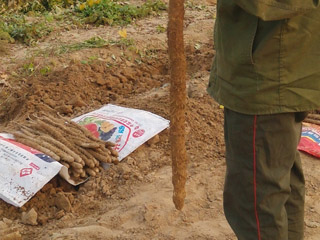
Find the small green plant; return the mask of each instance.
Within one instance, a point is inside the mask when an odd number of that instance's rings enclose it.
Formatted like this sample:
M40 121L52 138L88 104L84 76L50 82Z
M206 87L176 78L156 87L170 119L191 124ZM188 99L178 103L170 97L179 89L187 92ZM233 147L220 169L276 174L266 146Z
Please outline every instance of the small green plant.
M47 26L45 21L41 21L37 19L36 21L31 22L27 22L24 16L22 15L11 15L9 16L0 16L0 32L7 33L13 39L27 44L30 45L35 42L39 39L49 34L52 30L52 28Z
M13 43L16 41L10 36L11 35L7 32L2 28L1 27L1 22L0 25L0 40L3 41L4 41L8 43Z
M69 8L83 1L73 0L30 0L32 1L26 0L12 1L9 3L10 1L6 0L2 0L1 2L0 0L0 14L7 13L19 13L38 12L42 12L51 11L57 8Z
M27 75L30 75L34 73L35 69L34 63L32 62L28 62L30 63L27 63L23 65L23 69L26 71Z
M91 56L87 59L92 62L98 59L98 57L96 56Z
M83 42L71 44L66 45L62 45L58 51L58 55L59 54L76 51L83 49L90 48L99 48L107 46L109 43L105 40L100 37L93 37Z
M161 25L159 25L156 27L156 31L159 33L163 33L167 31L165 30L167 30L165 26Z
M119 40L109 40L107 41L100 37L93 37L83 42L71 44L63 45L60 48L57 52L57 54L61 54L71 52L78 51L82 49L91 48L100 48L108 46L112 46L114 45L122 47L126 47L134 45L134 40L132 39L126 38L122 38Z
M85 60L81 60L80 63L85 65L88 64L90 65L95 63L98 58L97 56L91 56L89 57Z
M88 0L88 1L79 5L75 9L80 17L84 18L85 23L100 25L125 25L131 23L135 19L146 17L154 12L158 12L167 9L165 3L160 0L150 1L150 0L140 6L136 6L125 3L109 0Z
M46 66L40 69L40 74L46 76L51 72L51 68L48 66Z
M186 1L185 6L187 8L194 10L203 10L207 8L205 7L207 6L203 5L196 4L194 0L189 0L191 1Z
M45 20L48 22L53 22L54 21L54 17L53 14L49 13L45 13L47 14L44 14Z
M122 47L126 47L131 46L135 44L134 40L130 38L122 38L119 40L109 40L109 44L112 45L116 45Z

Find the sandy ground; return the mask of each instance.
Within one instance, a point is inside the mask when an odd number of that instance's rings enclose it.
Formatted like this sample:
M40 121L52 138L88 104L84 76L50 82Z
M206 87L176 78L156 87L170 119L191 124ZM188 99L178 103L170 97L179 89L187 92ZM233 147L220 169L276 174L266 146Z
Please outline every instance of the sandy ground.
M48 184L29 202L24 207L17 209L0 200L0 239L166 239L190 239L231 240L236 239L224 217L222 205L222 193L225 169L223 134L223 110L206 94L206 90L211 62L214 55L212 40L215 11L214 1L199 1L187 8L185 23L185 36L188 71L187 149L189 161L188 168L187 195L184 209L180 211L175 210L172 200L171 168L168 138L168 131L161 132L159 140L142 146L116 166L77 188L73 188L57 177ZM54 32L35 47L28 47L21 45L11 45L9 55L0 57L0 70L2 78L0 121L0 130L13 129L16 123L24 124L28 115L38 111L59 112L67 116L72 117L110 103L147 110L168 118L169 95L168 90L169 77L166 44L166 33L157 32L157 26L166 26L168 16L165 14L138 21L133 25L126 27L129 37L134 40L134 49L116 45L98 49L88 49L59 55L49 54L39 54L66 43L83 41L94 36L99 36L105 39L118 39L118 27L103 27L88 29L74 29L63 32ZM315 240L320 238L320 211L319 194L320 179L319 160L301 153L305 173L307 190L306 197L305 240ZM20 68L31 59L38 68L49 65L54 70L44 76L40 74L23 75ZM22 213L34 208L38 215L36 227L21 223ZM68 210L59 209L56 205L56 199L62 195L67 198L72 207ZM89 64L82 64L83 60L93 61Z

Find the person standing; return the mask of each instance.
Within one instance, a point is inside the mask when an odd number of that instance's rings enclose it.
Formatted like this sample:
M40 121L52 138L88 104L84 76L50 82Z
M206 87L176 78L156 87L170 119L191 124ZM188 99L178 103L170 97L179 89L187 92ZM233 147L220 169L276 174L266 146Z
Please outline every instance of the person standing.
M320 9L318 0L217 0L217 15L214 33L214 44L216 51L209 82L208 93L219 103L224 106L226 155L226 173L224 191L224 209L226 218L239 240L303 240L305 183L299 153L297 149L301 134L302 122L308 111L320 108Z

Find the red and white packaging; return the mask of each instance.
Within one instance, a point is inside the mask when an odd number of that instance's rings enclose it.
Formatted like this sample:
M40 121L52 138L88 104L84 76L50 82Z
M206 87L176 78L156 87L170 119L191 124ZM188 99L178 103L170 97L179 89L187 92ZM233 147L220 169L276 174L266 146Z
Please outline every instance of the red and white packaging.
M122 107L110 104L109 104L97 110L87 113L72 120L84 126L89 130L97 137L105 141L110 141L116 144L114 148L119 154L119 159L120 161L145 142L160 132L169 127L169 121L153 113L142 110Z
M310 124L304 124L302 130L301 139L298 146L298 150L303 151L312 155L318 158L320 158L320 128L318 125Z
M17 207L21 207L48 182L60 171L62 165L51 158L35 149L29 147L13 140L13 136L8 134L0 134L0 166L1 164L0 173L0 198L9 203Z
M77 182L70 178L67 168L46 155L37 150L24 145L15 141L12 135L8 134L0 133L0 198L14 206L21 207L58 173L67 181L73 185L78 185L85 181ZM109 104L101 108L78 117L73 120L89 129L95 136L105 141L110 141L116 144L114 148L119 154L120 161L145 142L169 126L169 121L155 114L141 110L121 107Z

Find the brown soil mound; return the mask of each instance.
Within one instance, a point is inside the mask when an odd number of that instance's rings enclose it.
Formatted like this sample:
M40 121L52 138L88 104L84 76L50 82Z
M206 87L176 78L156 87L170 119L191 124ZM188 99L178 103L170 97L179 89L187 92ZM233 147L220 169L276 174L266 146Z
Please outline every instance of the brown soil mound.
M167 56L165 52L160 52L157 59L148 60L136 65L125 60L116 67L111 68L102 62L97 61L87 64L72 62L69 67L51 73L46 76L39 74L27 78L23 84L12 89L11 96L4 103L1 119L3 123L8 124L6 128L13 127L16 122L22 123L28 120L29 115L40 111L51 112L58 112L72 117L99 107L110 102L121 105L150 111L169 119L169 104ZM53 179L27 203L19 209L0 201L0 211L2 216L17 224L21 221L23 215L34 209L38 214L37 223L47 228L52 224L63 224L68 220L83 216L100 208L100 201L112 200L123 201L134 195L130 186L139 182L150 181L148 174L170 163L168 136L168 131L164 131L155 143L145 144L118 165L111 166L109 170L100 174L97 178L93 178L80 187L72 187L59 177ZM187 117L188 142L187 146L190 162L196 161L196 156L200 155L204 148L211 149L205 157L214 158L223 154L222 137L221 133L215 134L217 128L221 128L221 111L215 112L211 110L219 106L205 94L207 71L210 67L213 51L199 52L190 47L187 49L189 70L193 78L189 83L188 91L189 95ZM19 225L21 234L32 240L36 235L39 229L26 225ZM218 148L212 150L212 142L217 143ZM196 74L192 73L196 68L200 69ZM3 86L8 88L12 86Z
M118 66L110 68L103 62L96 61L90 64L74 63L64 69L54 72L47 76L44 76L40 74L27 78L23 85L18 88L12 89L11 96L2 96L3 100L7 99L3 106L0 116L3 123L14 119L16 120L38 111L55 111L69 116L73 116L78 114L89 107L95 107L112 101L116 101L119 97L127 97L128 95L137 94L162 85L168 78L166 75L165 63L163 57L162 60L144 62L138 69L136 65L128 63L123 63Z

